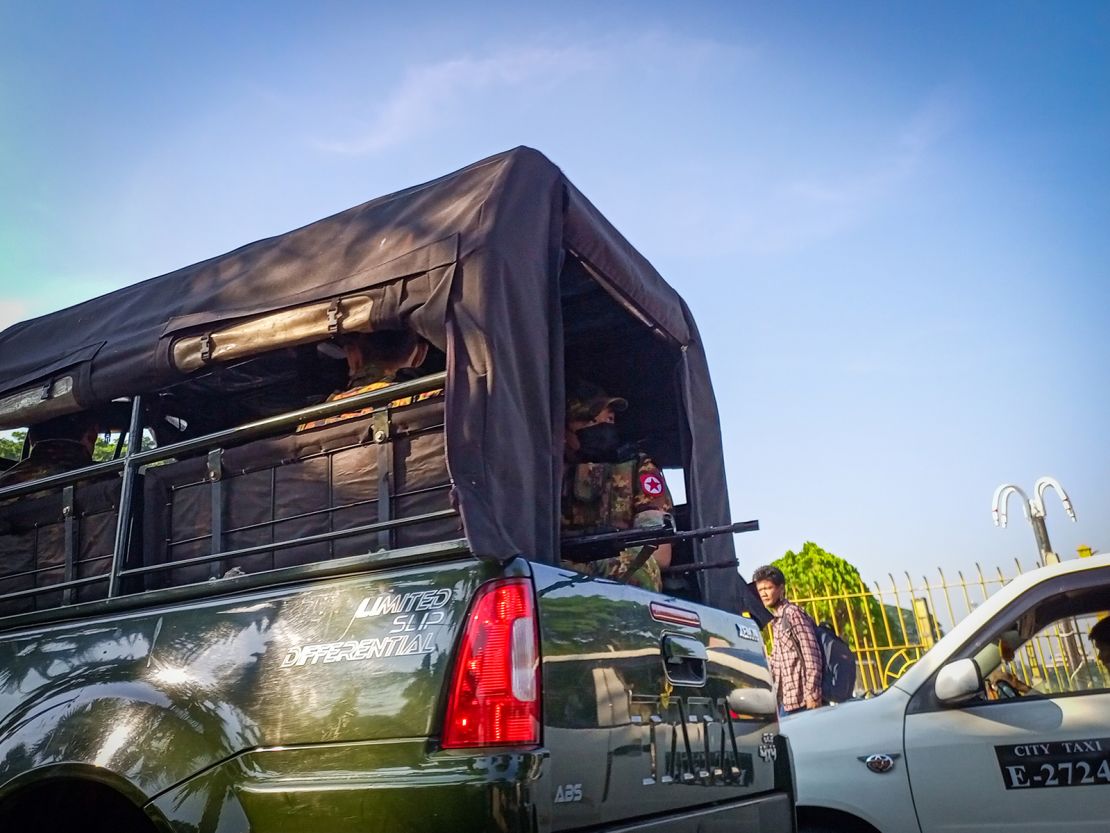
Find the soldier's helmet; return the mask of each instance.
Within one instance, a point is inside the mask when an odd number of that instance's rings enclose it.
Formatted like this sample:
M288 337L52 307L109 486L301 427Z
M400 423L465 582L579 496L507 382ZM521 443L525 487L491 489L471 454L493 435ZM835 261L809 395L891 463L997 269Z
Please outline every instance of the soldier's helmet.
M583 381L574 385L568 393L567 400L567 422L592 420L607 406L618 412L626 410L629 404L626 399L609 395L598 385Z

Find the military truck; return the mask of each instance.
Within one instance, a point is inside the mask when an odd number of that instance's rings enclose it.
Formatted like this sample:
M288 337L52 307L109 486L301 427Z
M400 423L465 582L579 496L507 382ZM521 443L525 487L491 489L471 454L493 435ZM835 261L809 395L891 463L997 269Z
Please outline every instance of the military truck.
M792 768L778 725L756 607L737 571L732 535L687 534L730 522L717 412L703 348L687 305L549 160L533 149L519 148L303 227L10 328L0 335L0 430L34 426L67 414L91 414L120 433L112 459L0 488L0 825L5 829L204 833L351 831L794 830ZM562 567L560 511L566 379L586 376L631 403L622 421L625 437L643 445L687 497L675 511L672 564L662 593ZM435 349L418 376L338 402L325 399L344 385L346 367L328 348L339 334L386 330L416 333Z

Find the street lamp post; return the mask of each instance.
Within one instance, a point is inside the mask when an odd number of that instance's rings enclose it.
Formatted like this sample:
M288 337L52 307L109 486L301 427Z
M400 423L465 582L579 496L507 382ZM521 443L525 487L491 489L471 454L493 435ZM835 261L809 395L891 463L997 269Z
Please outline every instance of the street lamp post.
M1022 490L1013 484L1004 484L995 491L992 506L994 524L1004 528L1007 524L1006 508L1010 494L1016 493L1021 496L1026 516L1033 528L1042 564L1059 563L1059 557L1051 548L1045 519L1044 494L1048 488L1054 489L1062 501L1065 511L1072 521L1076 522L1076 515L1068 495L1059 482L1052 477L1041 477L1034 485L1034 497L1028 498ZM1057 629L1057 634L1061 641L1066 657L1068 669L1078 669L1086 657L1079 641L1079 628L1075 618L1070 618L1070 630Z
M1007 527L1007 506L1010 495L1015 493L1020 496L1025 516L1032 526L1042 564L1054 563L1060 560L1058 555L1052 550L1045 519L1044 493L1051 487L1058 494L1066 512L1072 521L1076 522L1076 515L1067 493L1058 481L1051 477L1041 477L1034 485L1034 496L1030 499L1022 489L1012 484L1003 484L995 491L992 503L992 511L995 526Z

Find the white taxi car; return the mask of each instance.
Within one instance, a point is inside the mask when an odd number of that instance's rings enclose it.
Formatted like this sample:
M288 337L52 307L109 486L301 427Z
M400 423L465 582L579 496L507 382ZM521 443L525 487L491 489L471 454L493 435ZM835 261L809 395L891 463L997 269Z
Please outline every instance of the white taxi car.
M799 830L811 833L938 833L942 831L1110 831L1110 669L1101 664L1088 635L1092 626L1110 611L1110 554L1051 565L1019 576L984 602L933 647L888 690L873 699L854 701L785 718L781 725L793 748L797 782ZM1036 681L1032 687L1024 686L1020 677Z

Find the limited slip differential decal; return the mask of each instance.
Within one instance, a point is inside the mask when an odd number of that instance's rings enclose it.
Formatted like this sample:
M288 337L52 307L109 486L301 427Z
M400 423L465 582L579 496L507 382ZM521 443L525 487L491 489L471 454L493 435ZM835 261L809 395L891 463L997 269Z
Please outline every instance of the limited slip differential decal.
M355 611L351 621L392 615L392 626L386 636L358 640L342 639L336 641L302 645L289 648L280 667L287 668L311 665L425 654L432 653L436 645L436 632L447 617L444 611L451 599L451 591L446 589L404 593L385 593L375 597L364 598Z
M1045 741L995 747L1005 788L1009 790L1054 787L1110 785L1110 738L1096 738L1059 741Z

